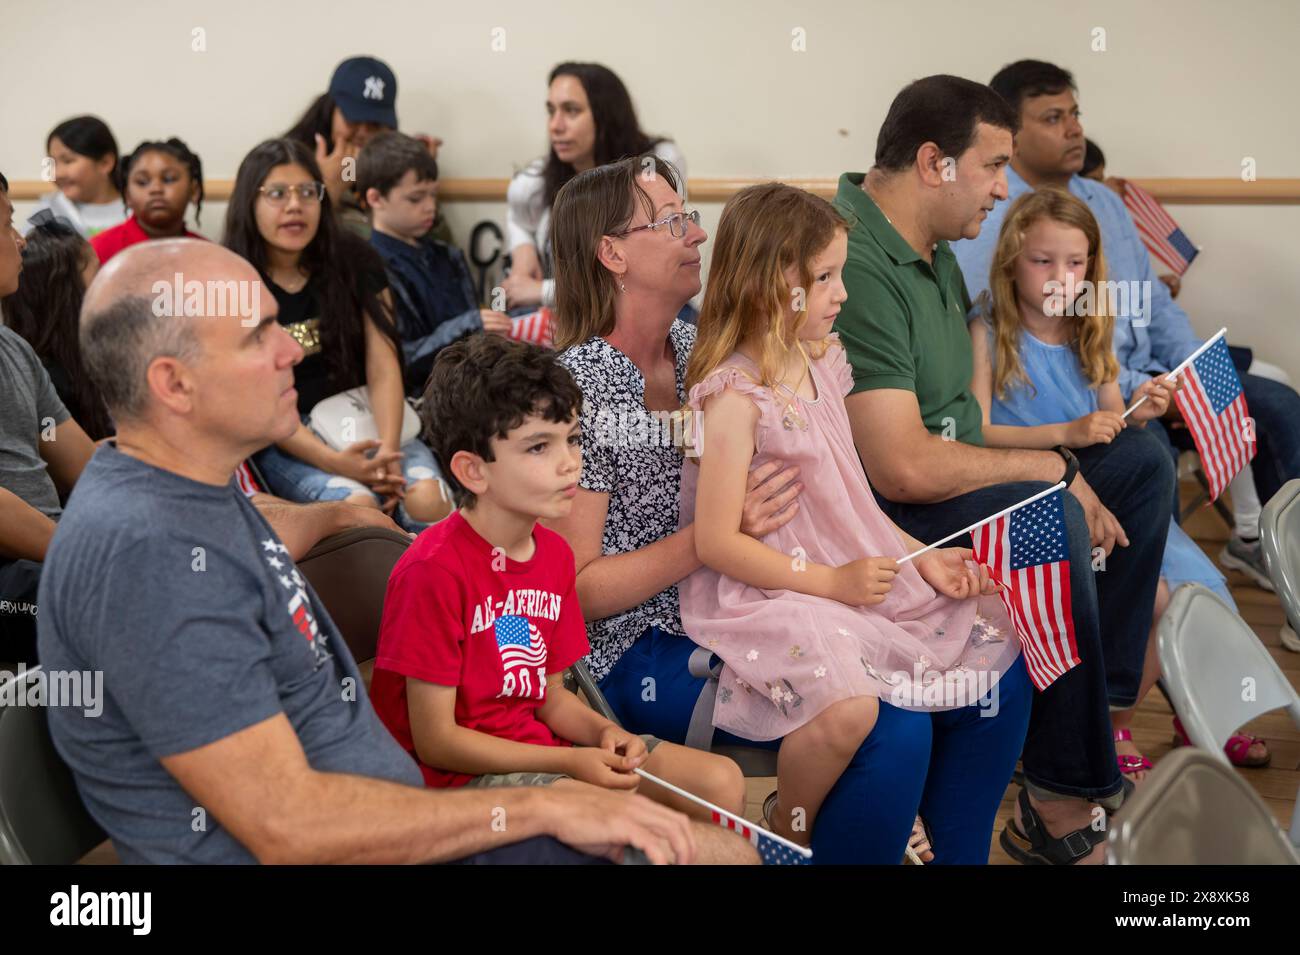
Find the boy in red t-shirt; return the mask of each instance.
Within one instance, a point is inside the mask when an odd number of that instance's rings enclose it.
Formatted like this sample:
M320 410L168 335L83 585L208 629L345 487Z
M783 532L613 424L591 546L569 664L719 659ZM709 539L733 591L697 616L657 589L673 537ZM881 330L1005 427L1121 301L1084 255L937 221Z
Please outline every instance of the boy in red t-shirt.
M474 335L442 350L425 389L422 418L459 509L422 533L396 564L388 584L370 697L380 717L402 746L418 760L428 786L586 785L637 792L701 819L710 812L645 780L632 771L639 767L736 814L743 812L745 789L742 773L731 759L628 732L587 706L561 684L563 671L590 651L577 595L574 557L563 537L537 523L569 514L582 465L578 414L582 392L551 351L489 335Z

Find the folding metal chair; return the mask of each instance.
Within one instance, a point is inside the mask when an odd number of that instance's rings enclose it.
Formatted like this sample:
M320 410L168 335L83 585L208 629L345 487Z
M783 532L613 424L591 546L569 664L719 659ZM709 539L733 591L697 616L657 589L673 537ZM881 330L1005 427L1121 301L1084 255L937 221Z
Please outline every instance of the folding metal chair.
M1300 639L1295 628L1300 624L1300 479L1291 479L1263 507L1260 523L1260 536L1266 566L1287 618L1280 636L1285 647L1293 651L1300 651Z
M367 527L348 530L319 542L297 565L321 599L358 664L374 659L376 652L387 581L395 564L410 543L410 539L395 531Z
M1300 864L1300 858L1260 797L1229 765L1202 750L1189 747L1176 750L1162 760L1111 819L1107 850L1108 863L1119 865L1187 865Z
M0 864L71 865L107 838L104 832L85 809L71 773L55 749L49 730L44 706L8 706L0 711ZM33 681L39 668L33 668L11 679Z
M1159 653L1166 687L1192 743L1230 766L1224 746L1238 728L1263 714L1285 707L1294 723L1300 727L1300 697L1246 622L1209 590L1199 584L1187 584L1176 590L1158 627ZM1290 832L1292 842L1300 846L1300 812L1294 812Z
M727 756L737 763L746 777L776 776L777 751L758 747L723 745L713 746L714 728L712 722L713 709L722 662L713 663L713 653L703 648L695 648L688 661L688 670L693 677L704 678L706 682L694 707L685 742L687 746ZM589 704L608 719L618 722L616 715L605 699L587 667L580 661L571 668L571 677L565 677L570 689L581 689Z

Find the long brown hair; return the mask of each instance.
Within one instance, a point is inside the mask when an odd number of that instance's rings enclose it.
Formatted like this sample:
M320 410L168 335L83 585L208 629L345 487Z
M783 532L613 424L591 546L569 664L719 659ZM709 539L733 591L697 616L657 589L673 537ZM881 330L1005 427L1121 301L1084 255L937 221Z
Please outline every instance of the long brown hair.
M557 65L548 76L548 87L559 76L571 76L581 84L587 97L592 116L595 134L593 149L594 165L600 165L629 156L649 153L665 138L653 137L642 131L629 93L620 78L611 70L601 64L569 61ZM571 163L562 161L551 146L543 171L545 206L551 206L560 189L577 174Z
M796 289L789 287L783 272L793 266L798 269L801 289L810 289L813 282L812 261L850 224L829 202L799 188L773 182L748 187L735 194L725 205L714 238L709 278L686 376L687 390L717 368L745 340L759 341L761 383L770 389L778 384L785 368L785 356L791 348L801 347L796 333L807 319L806 305L792 322L787 322ZM826 353L827 338L808 349L813 360Z
M639 179L649 172L651 160L656 175L663 177L674 190L680 192L680 175L671 164L651 154L626 158L584 171L565 184L558 193L551 214L551 243L556 283L555 348L560 351L596 336L606 336L614 330L617 279L597 258L602 238L624 230L633 218L638 202L650 216L654 211L653 201Z
M1113 349L1114 320L1107 295L1102 294L1106 273L1099 225L1086 204L1064 190L1047 187L1021 196L1012 203L1000 232L990 277L990 300L983 305L993 329L995 370L992 390L996 397L1003 398L1009 385L1020 383L1033 387L1019 360L1019 344L1022 327L1015 282L1015 262L1022 251L1026 232L1038 221L1049 220L1082 231L1088 240L1088 262L1085 278L1091 284L1093 307L1080 314L1063 316L1071 325L1071 347L1090 386L1095 388L1117 379L1119 368Z

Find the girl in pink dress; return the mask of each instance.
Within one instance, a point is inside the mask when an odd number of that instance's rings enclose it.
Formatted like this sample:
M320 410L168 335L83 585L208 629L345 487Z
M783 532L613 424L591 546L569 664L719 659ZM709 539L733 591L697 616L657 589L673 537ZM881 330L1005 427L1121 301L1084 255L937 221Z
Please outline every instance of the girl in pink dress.
M844 402L853 374L831 325L847 296L840 275L847 255L847 225L829 203L801 190L775 183L744 189L727 204L719 224L708 285L687 376L693 456L682 471L681 521L694 521L697 553L704 566L678 586L685 632L724 661L714 713L715 726L751 741L780 740L777 803L767 806L769 823L782 835L807 845L821 805L877 723L883 702L912 710L939 711L975 705L1017 661L1020 647L994 586L966 548L940 548L901 565L897 559L924 546L894 525L878 506L859 463ZM805 484L793 520L759 541L739 531L748 472L774 459L798 465ZM1028 704L1011 749L1018 753Z

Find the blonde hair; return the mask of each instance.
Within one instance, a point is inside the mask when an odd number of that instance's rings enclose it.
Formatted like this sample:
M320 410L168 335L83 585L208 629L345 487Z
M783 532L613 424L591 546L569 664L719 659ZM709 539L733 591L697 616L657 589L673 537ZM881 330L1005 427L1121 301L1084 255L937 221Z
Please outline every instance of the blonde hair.
M1090 386L1096 388L1118 378L1119 366L1113 350L1114 319L1106 296L1102 295L1106 273L1099 225L1085 203L1062 189L1048 187L1023 195L1013 202L1000 231L990 277L990 292L981 304L993 330L994 371L993 394L1004 399L1008 386L1021 382L1032 387L1019 359L1019 344L1022 328L1015 279L1015 262L1023 250L1025 233L1038 221L1048 220L1081 230L1088 241L1088 262L1085 278L1091 284L1093 307L1086 313L1063 316L1071 325L1071 347Z
M792 323L787 321L796 289L789 286L783 273L792 266L798 268L801 289L808 290L813 283L812 262L849 223L829 202L798 188L776 182L744 188L725 204L714 239L709 278L697 325L697 332L686 374L686 390L709 375L745 340L758 341L760 384L772 388L778 384L785 368L785 356L791 348L803 348L796 334L807 320L806 292L803 307ZM812 360L824 355L830 340L825 339L810 346L807 355Z
M679 191L680 174L671 164L652 154L629 157L579 173L561 188L552 207L550 228L555 282L556 307L554 329L554 347L559 352L597 336L608 336L614 329L618 279L599 261L598 254L602 238L628 228L638 204L653 216L654 204L641 182L652 158L654 171L675 191Z

